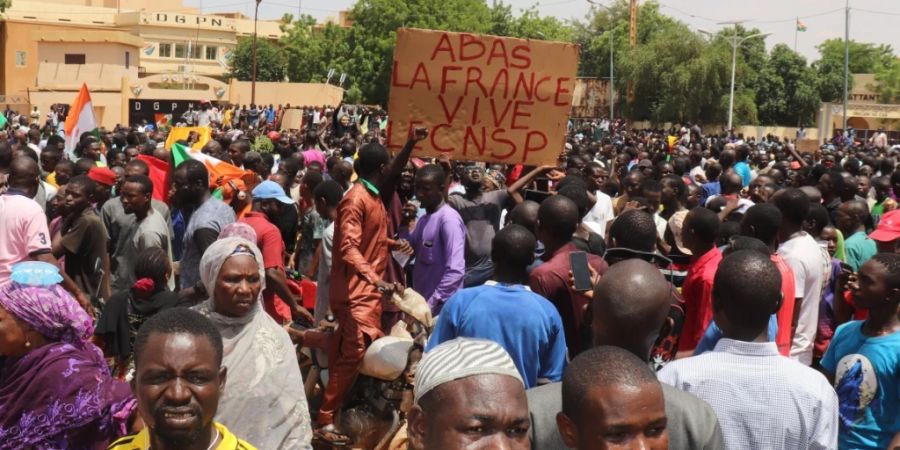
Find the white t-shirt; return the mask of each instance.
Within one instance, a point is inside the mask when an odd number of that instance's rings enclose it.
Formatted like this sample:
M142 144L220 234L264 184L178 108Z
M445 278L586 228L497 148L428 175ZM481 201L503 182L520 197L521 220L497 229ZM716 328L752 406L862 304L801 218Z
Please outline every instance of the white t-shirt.
M811 365L813 356L813 346L817 330L819 309L822 298L822 291L824 284L827 280L826 274L830 269L830 263L815 240L805 232L781 244L777 252L792 269L795 279L795 298L802 298L796 330L791 347L790 356L803 364Z
M594 193L596 202L592 208L583 219L583 223L591 229L595 233L605 238L605 234L607 226L607 222L614 219L615 216L611 197L599 190Z

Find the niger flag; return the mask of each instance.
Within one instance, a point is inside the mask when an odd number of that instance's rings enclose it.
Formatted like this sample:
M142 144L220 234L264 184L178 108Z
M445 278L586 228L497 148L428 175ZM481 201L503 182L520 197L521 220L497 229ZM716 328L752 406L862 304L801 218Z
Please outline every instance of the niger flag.
M209 187L217 190L215 195L219 196L218 189L229 181L237 179L243 180L249 190L252 190L260 181L256 173L242 169L213 157L197 151L193 151L185 145L176 143L171 148L174 166L177 167L186 160L193 159L202 162L206 167L209 174Z
M90 93L86 84L83 84L78 94L71 105L64 125L66 144L66 149L70 156L74 156L74 149L80 138L83 133L88 132L94 133L99 139L99 135L97 129L97 122L94 113Z

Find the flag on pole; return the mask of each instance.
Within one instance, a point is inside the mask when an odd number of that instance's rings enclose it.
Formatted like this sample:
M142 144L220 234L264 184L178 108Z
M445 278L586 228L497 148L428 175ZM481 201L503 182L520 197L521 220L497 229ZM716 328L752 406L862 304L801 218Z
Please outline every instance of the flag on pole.
M7 123L7 119L5 115L5 114L0 113L0 130L2 130L6 128Z
M174 166L177 167L189 159L198 160L204 164L209 174L209 186L219 192L219 188L231 180L242 179L250 191L260 182L259 178L254 172L242 169L213 157L197 151L193 151L188 147L179 143L175 143L171 148Z
M803 32L807 31L807 27L805 23L803 22L798 18L796 21L796 31Z
M95 118L89 90L85 84L83 84L78 94L71 105L64 126L66 141L66 150L70 157L74 158L74 149L79 140L81 135L86 132L90 132L94 134L99 138L97 123Z

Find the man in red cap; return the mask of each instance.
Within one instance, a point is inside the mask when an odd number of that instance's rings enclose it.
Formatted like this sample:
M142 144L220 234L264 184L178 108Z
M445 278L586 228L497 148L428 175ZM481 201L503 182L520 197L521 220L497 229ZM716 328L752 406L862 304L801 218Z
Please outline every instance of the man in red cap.
M96 190L94 196L95 204L94 206L96 211L100 211L105 203L110 199L112 188L116 181L116 174L110 169L106 167L92 167L88 172L87 176L96 183Z
M883 215L876 229L867 236L875 242L879 253L900 253L900 210L888 211Z

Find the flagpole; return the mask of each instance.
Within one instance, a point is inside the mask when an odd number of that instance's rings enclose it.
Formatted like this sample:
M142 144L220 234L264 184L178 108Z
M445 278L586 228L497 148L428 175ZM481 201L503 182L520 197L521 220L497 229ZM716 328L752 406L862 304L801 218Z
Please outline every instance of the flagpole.
M797 51L797 44L798 40L799 24L800 24L799 17L796 18L795 27L795 43L794 48L795 54Z

